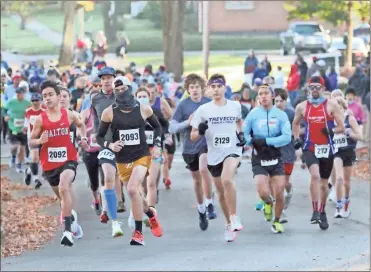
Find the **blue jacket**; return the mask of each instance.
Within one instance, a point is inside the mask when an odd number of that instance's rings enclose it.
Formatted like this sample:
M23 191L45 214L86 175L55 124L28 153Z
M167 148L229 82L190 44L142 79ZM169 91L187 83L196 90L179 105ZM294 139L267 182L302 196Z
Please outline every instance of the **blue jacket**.
M268 76L268 72L263 68L263 69L256 68L254 73L253 76L253 81L257 78L259 78L263 80L264 77Z
M286 113L276 107L272 107L268 112L263 107L259 107L253 109L247 116L245 120L244 129L244 133L247 140L247 144L251 146L251 132L253 132L254 138L259 139L265 138L267 145L276 147L277 148L282 147L290 143L292 136L291 126L288 117Z

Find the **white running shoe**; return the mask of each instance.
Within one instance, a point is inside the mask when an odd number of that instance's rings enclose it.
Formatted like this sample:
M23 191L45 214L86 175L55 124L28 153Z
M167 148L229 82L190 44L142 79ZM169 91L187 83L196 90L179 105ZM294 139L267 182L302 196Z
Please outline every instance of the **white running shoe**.
M329 192L328 196L327 201L332 201L333 203L337 203L336 192L335 187L334 189L334 185L330 190L329 188Z
M344 207L341 211L341 214L342 218L348 218L350 216L351 212L349 209L349 207L347 211L344 210Z
M286 190L284 190L285 200L285 204L284 209L287 209L290 203L292 196L293 190L292 187L289 193L286 192Z
M240 231L244 228L243 227L242 225L239 217L235 215L231 215L233 216L230 216L231 226L232 231Z
M280 223L283 224L288 223L288 217L285 209L283 210L282 211L280 219Z
M342 218L342 209L340 208L336 208L334 218Z
M234 242L236 239L237 234L231 229L231 225L229 223L227 226L226 224L225 233L224 231L225 241L228 242Z
M83 232L82 228L78 223L78 217L76 211L72 210L71 214L73 218L71 226L71 230L75 238L80 239L83 237Z
M123 230L121 228L121 223L118 221L112 221L112 237L119 237L124 235Z
M73 233L68 231L64 231L61 239L61 245L63 246L67 246L72 247L74 243L73 238Z
M130 211L130 214L128 218L128 227L132 229L135 229L135 222L132 211Z

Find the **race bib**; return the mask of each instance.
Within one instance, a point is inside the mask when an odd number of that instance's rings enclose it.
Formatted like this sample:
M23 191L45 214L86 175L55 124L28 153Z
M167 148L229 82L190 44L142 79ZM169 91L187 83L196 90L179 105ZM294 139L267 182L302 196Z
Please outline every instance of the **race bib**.
M138 145L140 144L139 129L132 129L130 130L119 130L119 132L120 140L124 142L125 145Z
M152 131L145 131L146 139L147 144L153 145L154 139L153 140L154 136L154 132Z
M327 158L329 157L330 147L329 145L315 145L315 157L320 158Z
M277 165L278 163L278 159L273 159L275 160L261 160L261 166L270 166Z
M226 147L230 147L231 145L231 139L230 135L214 135L213 138L213 146L216 147L221 147L225 148Z
M337 148L347 147L348 145L347 138L345 134L335 134L333 138L334 144L336 147Z
M24 125L24 119L14 119L14 126L17 128L25 126Z
M100 153L99 153L97 158L100 159L105 158L103 159L113 160L115 157L114 153L111 151L107 149L103 149L105 150L100 151Z
M37 117L37 115L34 115L30 116L30 124L33 125L35 124L35 121Z
M74 132L70 132L70 138L72 143L74 143Z
M53 148L49 147L48 150L48 161L51 162L63 162L67 161L67 148L65 147L61 147Z

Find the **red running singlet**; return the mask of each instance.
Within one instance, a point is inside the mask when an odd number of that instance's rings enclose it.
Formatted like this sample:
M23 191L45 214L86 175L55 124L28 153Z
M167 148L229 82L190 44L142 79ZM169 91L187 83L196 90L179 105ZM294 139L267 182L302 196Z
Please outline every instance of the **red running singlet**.
M43 144L42 144L40 152L40 160L42 168L45 171L53 170L62 166L68 161L77 161L77 153L76 149L72 143L70 137L70 124L68 118L67 109L61 109L61 117L59 121L54 122L50 121L48 117L46 112L41 112L42 124L42 129L41 133L47 130L48 134L48 142Z

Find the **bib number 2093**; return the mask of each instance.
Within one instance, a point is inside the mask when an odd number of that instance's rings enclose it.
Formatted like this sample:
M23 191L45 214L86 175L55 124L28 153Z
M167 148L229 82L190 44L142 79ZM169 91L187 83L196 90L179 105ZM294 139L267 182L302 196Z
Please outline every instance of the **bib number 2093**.
M227 135L215 135L213 139L213 146L216 147L230 147L231 143L231 140L229 136Z
M56 148L48 148L48 161L51 162L63 162L67 161L67 148L65 147L60 147Z
M329 156L330 149L329 145L316 145L315 148L315 156L318 158L328 158Z
M125 145L138 145L140 144L139 129L133 129L129 130L120 130L119 132L120 138L120 140L124 142Z

